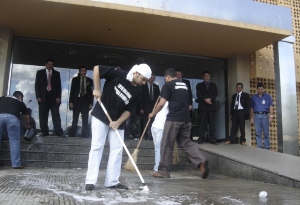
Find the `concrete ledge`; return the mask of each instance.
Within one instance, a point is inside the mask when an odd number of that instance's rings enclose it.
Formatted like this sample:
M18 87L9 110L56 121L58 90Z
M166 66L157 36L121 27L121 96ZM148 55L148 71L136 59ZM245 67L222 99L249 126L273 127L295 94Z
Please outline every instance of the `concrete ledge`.
M209 144L204 144L199 146L203 154L210 162L210 167L212 173L250 180L282 185L291 187L300 188L300 158L294 156L271 151L248 146L236 145L227 145L221 144L217 146Z

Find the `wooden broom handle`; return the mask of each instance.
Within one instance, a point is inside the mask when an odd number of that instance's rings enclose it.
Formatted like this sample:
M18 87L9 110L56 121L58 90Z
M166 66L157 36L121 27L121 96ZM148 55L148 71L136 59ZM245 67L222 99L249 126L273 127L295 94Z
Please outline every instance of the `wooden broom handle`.
M137 150L138 149L140 145L146 131L148 126L151 119L148 119L147 123L144 129L138 144L137 146ZM159 101L160 97L161 96L159 96L153 108L152 112L153 112L157 105Z

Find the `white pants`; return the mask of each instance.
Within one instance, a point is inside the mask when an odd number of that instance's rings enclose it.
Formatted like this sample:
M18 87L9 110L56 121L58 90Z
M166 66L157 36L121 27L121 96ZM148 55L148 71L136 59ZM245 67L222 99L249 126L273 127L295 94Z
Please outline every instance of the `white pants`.
M91 149L89 155L88 167L85 184L91 184L95 185L98 178L99 168L106 139L108 138L110 149L104 186L108 187L113 186L119 183L119 178L121 170L122 157L123 147L116 133L116 131L111 128L96 118L92 116L92 136ZM118 131L123 141L124 139L124 130L119 130Z
M151 127L151 131L153 139L155 150L155 160L154 171L158 172L158 168L160 160L160 153L161 141L163 134L163 129L159 129L154 127Z

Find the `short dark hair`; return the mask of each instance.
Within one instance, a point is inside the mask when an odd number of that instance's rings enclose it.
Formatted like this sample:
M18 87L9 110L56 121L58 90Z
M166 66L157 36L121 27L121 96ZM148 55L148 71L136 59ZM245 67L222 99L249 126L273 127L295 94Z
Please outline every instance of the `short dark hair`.
M205 70L202 74L203 77L205 74L207 74L211 75L209 71Z
M181 72L182 74L182 71L179 67L178 69L177 67L176 72Z
M262 83L258 83L257 86L257 88L262 87L264 88L264 84Z
M169 68L164 72L164 76L165 76L169 75L170 77L175 78L176 77L176 73L175 69L171 68Z
M54 59L50 58L47 58L45 61L45 63L52 62L54 63Z
M238 85L241 85L242 89L243 87L243 83L240 83L240 82L236 84L236 88Z
M23 94L21 91L15 91L13 94L13 96L17 98L22 97L22 99L24 95Z
M87 70L86 66L80 66L79 69L80 72L82 68L85 68Z

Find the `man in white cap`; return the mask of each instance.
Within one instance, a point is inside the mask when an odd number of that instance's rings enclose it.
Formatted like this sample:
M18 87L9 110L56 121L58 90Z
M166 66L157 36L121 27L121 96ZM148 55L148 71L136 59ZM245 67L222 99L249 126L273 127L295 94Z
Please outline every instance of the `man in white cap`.
M131 112L135 112L137 104L140 102L141 90L139 85L143 85L151 76L152 71L147 64L139 64L141 65L136 65L127 73L126 71L113 67L99 65L94 67L93 79L94 81L94 89L93 93L94 97L101 100L112 120L111 124L98 102L96 104L92 112L92 136L91 149L89 155L88 168L86 177L85 188L87 190L93 190L98 178L99 168L105 143L107 137L109 142L110 150L106 173L104 186L110 188L123 189L127 189L129 188L119 182L119 178L121 170L122 157L123 147L114 130L117 129L121 137L124 139L124 123L129 117ZM100 87L100 79L105 78L106 80L102 94Z

